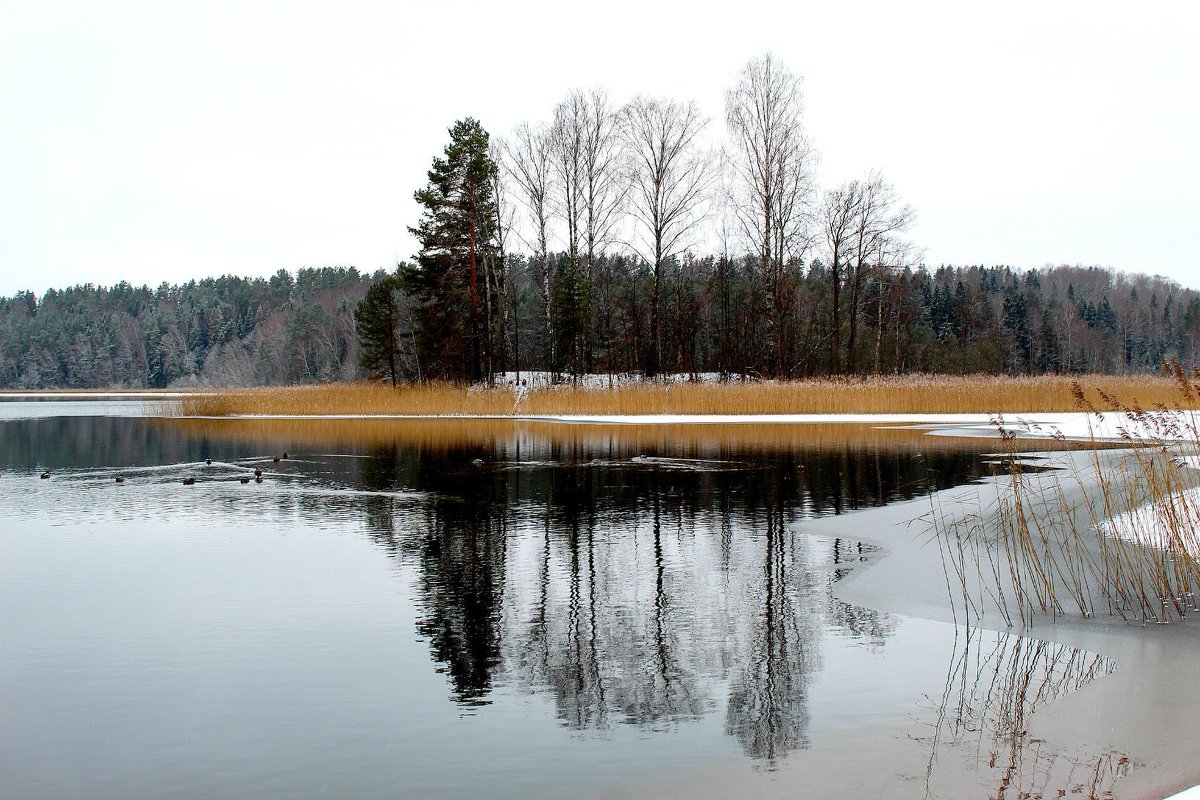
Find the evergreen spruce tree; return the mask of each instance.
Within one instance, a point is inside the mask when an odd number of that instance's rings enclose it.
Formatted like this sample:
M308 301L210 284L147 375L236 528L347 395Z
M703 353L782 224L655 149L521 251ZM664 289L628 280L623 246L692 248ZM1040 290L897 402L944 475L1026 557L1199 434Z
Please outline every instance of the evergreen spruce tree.
M372 378L389 379L394 389L401 377L401 338L403 334L401 324L401 283L398 276L389 275L373 283L357 306L354 313L355 325L360 347L359 362L363 371Z
M552 301L552 316L559 354L567 359L567 365L573 375L579 375L584 369L587 351L587 340L591 325L591 307L588 277L577 256L563 254L557 266Z
M476 382L492 374L492 344L496 321L488 318L491 304L486 302L491 270L498 267L497 210L493 187L497 167L488 154L489 135L474 118L457 121L449 130L450 139L443 156L434 158L426 187L413 194L423 210L419 224L411 230L421 246L414 265L404 271L405 286L414 302L413 310L419 359L428 377Z
M1007 336L1008 363L1007 370L1014 374L1032 374L1033 366L1032 350L1033 342L1033 334L1030 326L1028 298L1014 284L1006 290L1002 308L1002 324Z

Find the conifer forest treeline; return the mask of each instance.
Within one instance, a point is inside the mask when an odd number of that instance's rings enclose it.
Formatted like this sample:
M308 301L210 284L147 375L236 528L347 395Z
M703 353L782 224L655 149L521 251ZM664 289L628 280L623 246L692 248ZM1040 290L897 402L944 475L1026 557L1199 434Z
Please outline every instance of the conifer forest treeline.
M278 273L269 280L226 277L150 289L119 285L108 289L88 286L0 300L0 385L6 389L279 385L349 379L361 376L353 315L372 278L349 268ZM1163 279L1092 268L1060 267L1021 272L1002 267L906 269L869 288L867 313L861 313L856 373L1081 372L1130 373L1156 370L1161 357L1200 361L1200 294ZM765 321L753 303L756 265L749 256L733 263L710 256L673 261L666 275L663 310L664 371L763 375ZM648 265L620 255L597 258L611 303L596 307L578 368L617 372L639 370L649 331ZM508 257L514 340L506 366L525 370L548 368L538 263L526 255ZM794 377L829 374L829 271L819 266L797 279L798 311L811 310L792 346L798 359ZM576 319L558 317L561 331L577 327ZM376 274L378 281L392 283L391 275Z
M201 385L246 386L329 381L356 378L358 349L352 312L372 280L355 269L300 269L295 275L281 270L269 279L226 276L174 285L165 283L154 289L121 284L108 288L85 285L47 292L40 298L26 291L0 301L0 387L25 389L78 388L158 388Z
M433 159L426 185L413 193L422 215L410 229L419 247L412 261L370 274L351 268L281 270L268 280L227 276L156 288L83 286L0 299L0 388L65 388L278 385L354 379L487 381L500 372L717 373L732 377L789 379L838 374L1137 372L1156 370L1164 357L1194 364L1200 355L1200 294L1164 278L1075 265L1018 270L1003 266L927 266L909 234L916 214L878 169L827 188L814 181L816 151L805 133L800 79L769 55L750 60L727 93L721 132L690 102L640 96L618 106L602 90L574 91L541 123L523 123L501 139L470 117L453 123L443 155Z

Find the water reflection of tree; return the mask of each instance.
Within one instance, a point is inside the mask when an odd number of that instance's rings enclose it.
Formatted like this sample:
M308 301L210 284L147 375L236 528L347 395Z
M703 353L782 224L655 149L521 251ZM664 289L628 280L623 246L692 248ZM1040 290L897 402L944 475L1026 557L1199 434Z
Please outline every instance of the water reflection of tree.
M361 500L361 506L368 533L376 543L392 556L400 556L400 544L397 534L397 515L399 510L393 497L381 494L364 496ZM369 457L361 461L359 479L364 489L380 491L392 489L399 469L400 455L397 447L377 448Z
M816 605L823 593L815 592L814 579L797 547L795 535L788 530L782 507L767 509L762 540L761 583L752 593L753 607L746 608L755 631L743 671L733 679L726 715L726 732L735 737L749 756L775 761L793 750L808 747L808 689L814 672L820 667L819 643L821 616Z
M896 618L888 613L847 603L835 597L831 585L846 575L856 566L864 563L877 548L860 542L841 538L832 540L830 551L833 568L828 577L829 589L827 593L827 614L829 623L847 637L875 650L881 649L896 630Z
M505 522L502 516L475 513L453 499L435 502L442 507L431 513L425 537L418 545L421 549L421 614L418 625L419 632L428 638L434 659L446 666L457 698L464 701L481 702L492 688L493 673L500 660L499 604L504 579L505 541Z
M554 695L558 717L575 728L604 727L607 717L604 676L599 662L601 653L597 624L597 593L594 536L596 519L593 488L589 484L589 469L576 467L548 472L548 512L543 523L545 531L539 602L537 609L537 635L541 636L544 656L539 674ZM565 575L567 594L565 609L550 595L552 532L567 552ZM560 455L569 463L575 463L580 454L566 453ZM555 618L565 613L565 620Z
M518 629L511 641L515 646L506 662L512 681L529 689L550 691L559 717L565 724L578 729L604 729L615 721L650 726L697 715L695 679L677 650L683 646L704 646L701 640L682 641L680 620L684 613L671 582L672 565L665 551L669 534L664 529L662 496L652 489L633 511L598 510L596 502L595 470L569 469L547 473L550 507L533 513L534 520L525 529L540 529L525 544L529 580L509 586L513 606L528 610L512 621Z
M456 700L468 704L486 703L500 659L501 619L508 521L503 500L508 489L506 475L485 476L476 462L465 457L449 458L439 453L403 453L394 448L380 448L363 464L362 481L368 489L383 490L415 484L427 487L428 495L417 507L406 507L400 517L395 499L385 496L365 497L364 508L371 536L391 553L416 559L418 566L418 632L429 641L432 656L449 677Z
M971 760L984 788L1001 797L1062 796L1083 786L1091 797L1110 796L1112 785L1129 771L1129 760L1116 752L1067 752L1028 734L1028 719L1039 707L1113 671L1115 665L1108 657L1060 644L997 632L959 629L941 697L931 704L933 714L928 733L913 738L928 745L929 757L924 778L927 797L938 797L938 760L956 751ZM951 787L949 797L962 787Z
M834 601L829 587L867 555L856 542L816 540L793 531L789 524L795 508L834 510L864 501L878 502L916 472L911 458L872 453L882 464L857 465L853 458L780 456L766 468L717 472L694 469L647 469L611 452L598 453L573 443L556 443L532 454L541 466L507 467L512 454L381 450L363 463L363 485L381 491L411 486L429 494L414 508L380 496L364 501L369 531L388 551L417 565L421 632L463 703L480 703L497 686L549 695L562 724L579 730L601 730L624 723L660 730L713 711L726 681L730 687L724 727L750 757L773 762L808 744L808 689L821 666L820 639L826 626L878 648L895 630L891 617ZM871 480L852 477L865 469Z
M767 480L749 496L734 504L735 492L716 492L709 504L695 501L706 494L690 483L709 481L710 477L649 474L630 508L598 511L586 478L565 469L553 477L553 504L537 535L524 538L525 554L517 558L530 580L509 587L510 606L530 610L513 621L526 624L509 641L512 657L503 659L515 682L533 691L552 691L560 719L573 728L603 728L614 721L656 728L699 716L714 708L717 685L733 673L726 728L753 758L778 759L807 742L807 693L813 672L820 668L819 635L826 618L836 545L817 554L809 538L792 532L779 486ZM877 619L878 636L887 635L887 624Z

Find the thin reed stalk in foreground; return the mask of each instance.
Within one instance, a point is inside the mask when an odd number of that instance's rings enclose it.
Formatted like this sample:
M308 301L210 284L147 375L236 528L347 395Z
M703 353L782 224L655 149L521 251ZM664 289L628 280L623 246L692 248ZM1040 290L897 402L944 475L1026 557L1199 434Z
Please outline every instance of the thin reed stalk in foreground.
M1008 624L1030 624L1036 614L1061 614L1071 610L1088 618L1100 607L1129 621L1165 623L1200 610L1200 469L1200 415L1194 410L1200 391L1200 372L1185 373L1177 363L1166 366L1176 394L1174 402L1156 401L1150 410L1137 401L1125 402L1103 388L1095 392L1104 406L1095 405L1080 385L1073 388L1077 406L1092 419L1105 419L1102 411L1121 420L1117 432L1126 449L1103 456L1095 446L1088 462L1062 474L1025 475L1017 438L999 416L994 421L1003 444L1008 473L1001 477L993 506L951 518L946 513L933 515L952 601L961 603L968 617L987 607L996 609Z
M925 774L926 797L945 796L938 785L938 761L954 748L976 764L979 775L990 783L988 797L1066 797L1069 791L1078 796L1103 797L1135 766L1128 758L1109 749L1085 754L1064 752L1029 734L1029 718L1043 705L1087 685L1114 670L1116 665L1107 657L1065 645L1002 633L997 634L969 628L956 630L954 654L948 667L942 696L929 699L934 716L926 735L912 738L929 746L929 757Z

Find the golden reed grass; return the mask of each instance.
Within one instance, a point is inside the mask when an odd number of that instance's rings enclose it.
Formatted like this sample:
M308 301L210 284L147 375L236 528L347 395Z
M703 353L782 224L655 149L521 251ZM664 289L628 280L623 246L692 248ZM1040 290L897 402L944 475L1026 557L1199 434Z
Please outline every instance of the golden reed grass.
M891 413L1033 413L1078 410L1078 399L1072 392L1074 381L1070 377L944 376L916 375L859 379L717 384L665 384L644 382L611 388L553 387L518 393L506 388L487 389L446 384L425 384L398 387L363 382L291 387L226 390L188 396L180 400L180 413L185 416L294 415L448 415L475 416L632 415L685 414L716 415ZM1099 404L1103 393L1148 407L1179 399L1175 384L1167 377L1143 376L1097 378L1089 389Z
M623 425L590 424L582 425L523 420L431 418L398 421L378 418L355 419L233 418L164 418L157 423L184 431L189 435L224 441L260 443L265 453L285 441L293 448L419 448L425 450L456 447L509 448L528 445L531 453L540 443L569 452L575 449L597 452L649 451L668 452L677 457L709 457L729 451L746 449L763 452L787 452L806 449L894 452L978 451L979 446L955 437L930 435L923 429L839 423L798 425L782 423ZM1065 445L1052 440L1028 440L1026 449L1062 450Z
M1139 403L1125 404L1116 394L1100 390L1102 405L1093 403L1080 385L1073 388L1078 409L1091 415L1106 412L1122 419L1122 450L1103 459L1095 448L1088 464L1074 466L1066 473L1028 476L1019 468L1024 442L1005 429L1002 418L995 420L1011 470L1001 482L994 506L956 518L935 506L933 515L952 603L960 597L967 618L980 616L989 604L1009 623L1029 624L1037 613L1061 614L1071 609L1091 618L1101 606L1128 621L1165 623L1200 611L1200 476L1190 461L1200 456L1200 416L1193 410L1200 395L1200 370L1188 374L1176 362L1166 368L1174 388L1174 402L1156 401L1149 410ZM1067 481L1078 487L1068 493Z

